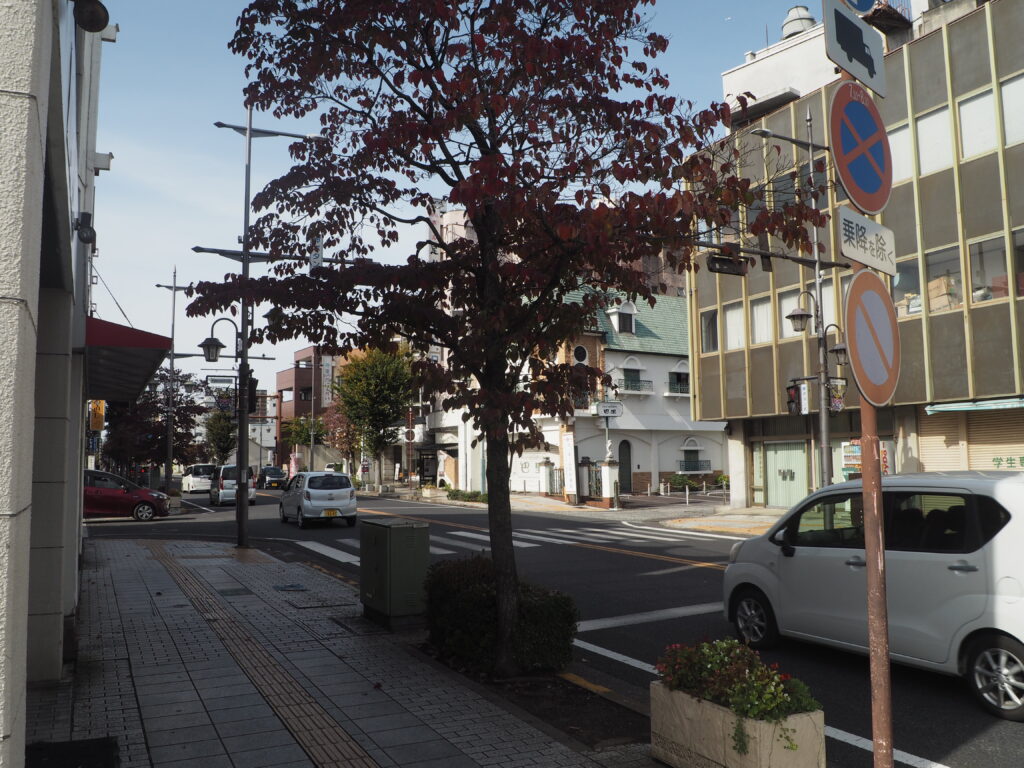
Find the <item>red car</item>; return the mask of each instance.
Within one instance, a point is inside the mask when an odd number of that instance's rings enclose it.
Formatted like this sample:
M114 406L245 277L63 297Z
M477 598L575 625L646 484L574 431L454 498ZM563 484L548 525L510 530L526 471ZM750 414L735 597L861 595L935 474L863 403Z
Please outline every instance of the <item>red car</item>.
M148 521L157 516L165 516L169 514L169 498L166 494L140 486L119 476L96 470L85 470L84 485L84 516L91 517L130 516L139 521Z

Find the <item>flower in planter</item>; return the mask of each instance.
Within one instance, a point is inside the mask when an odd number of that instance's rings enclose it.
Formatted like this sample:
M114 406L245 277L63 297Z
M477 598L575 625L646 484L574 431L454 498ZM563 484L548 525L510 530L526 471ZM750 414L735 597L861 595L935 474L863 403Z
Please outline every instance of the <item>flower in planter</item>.
M744 718L762 720L778 724L780 736L788 750L797 748L790 731L780 724L790 715L817 710L820 706L804 683L779 671L777 664L765 665L757 652L735 639L730 638L701 643L695 646L675 644L667 647L657 666L661 680L669 689L678 690L727 708L737 715L732 741L737 752L745 755L748 749L747 736L743 722Z

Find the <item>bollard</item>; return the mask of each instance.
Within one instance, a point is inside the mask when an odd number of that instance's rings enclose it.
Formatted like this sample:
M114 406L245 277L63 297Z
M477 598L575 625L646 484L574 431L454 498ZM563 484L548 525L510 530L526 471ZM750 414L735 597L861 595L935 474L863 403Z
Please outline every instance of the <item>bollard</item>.
M689 506L689 485L685 485L685 504Z

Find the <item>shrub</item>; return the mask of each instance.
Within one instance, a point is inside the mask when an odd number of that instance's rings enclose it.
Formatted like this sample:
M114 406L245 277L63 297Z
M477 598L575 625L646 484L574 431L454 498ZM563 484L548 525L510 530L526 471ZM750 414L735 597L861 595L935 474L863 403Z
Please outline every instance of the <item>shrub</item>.
M451 500L455 500L486 503L488 500L487 494L476 491L463 491L458 489L450 488L447 492L447 498Z
M700 484L689 475L681 474L672 474L669 478L670 489L677 491L682 490L688 487L692 490L700 487Z
M483 555L470 558L438 562L429 569L425 583L428 603L427 617L431 643L445 660L478 672L491 673L496 660L497 634L497 599L493 562ZM572 643L579 615L573 600L569 596L521 581L519 600L519 621L513 641L513 659L524 672L564 669L572 659Z
M790 730L781 726L782 720L793 714L812 711L821 708L804 683L778 671L778 664L765 665L757 652L735 639L731 638L702 643L695 646L670 645L656 665L662 681L668 688L681 691L726 707L737 715L733 736L734 749L741 754L748 752L747 735L743 725L743 717L768 721L780 725L780 736L787 749L797 749Z

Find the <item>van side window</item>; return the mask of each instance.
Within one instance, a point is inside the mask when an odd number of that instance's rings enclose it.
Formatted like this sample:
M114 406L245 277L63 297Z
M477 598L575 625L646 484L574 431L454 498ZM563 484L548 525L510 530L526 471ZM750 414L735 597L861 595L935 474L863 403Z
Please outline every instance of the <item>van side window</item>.
M982 546L992 539L1010 520L1010 513L993 499L988 497L980 496L975 497L976 511L980 536L979 546Z
M788 544L799 547L819 547L864 548L863 510L862 495L858 493L829 496L819 500L796 515L787 527L785 539Z
M892 492L889 496L885 514L886 520L886 548L892 550L904 550L934 552L965 552L977 548L976 537L971 529L969 513L971 499L959 494L901 492Z

